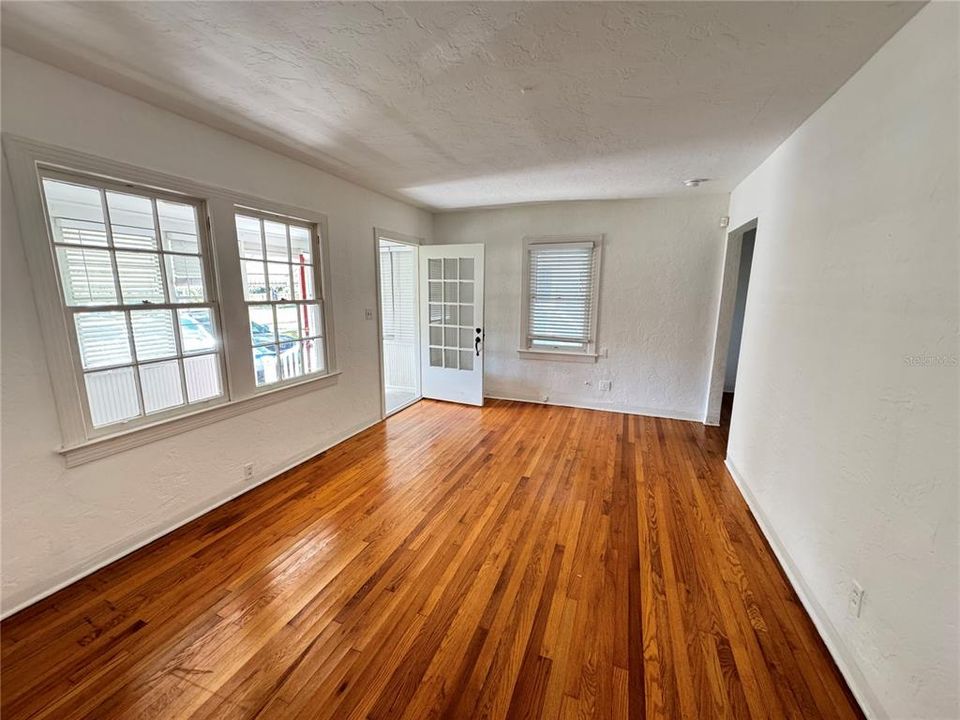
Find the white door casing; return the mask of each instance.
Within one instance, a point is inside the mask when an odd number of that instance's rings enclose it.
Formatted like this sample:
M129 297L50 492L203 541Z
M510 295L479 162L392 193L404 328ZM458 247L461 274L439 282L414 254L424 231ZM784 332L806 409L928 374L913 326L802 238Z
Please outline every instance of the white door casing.
M420 247L420 324L422 397L482 406L483 402L483 289L484 252L482 244L424 246Z

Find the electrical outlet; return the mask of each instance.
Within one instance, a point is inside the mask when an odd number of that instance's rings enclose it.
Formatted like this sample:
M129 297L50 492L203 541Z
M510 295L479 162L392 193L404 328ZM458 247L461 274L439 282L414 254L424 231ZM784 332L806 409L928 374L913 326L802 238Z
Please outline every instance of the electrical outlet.
M862 587L857 581L853 581L848 600L848 615L853 618L859 618L861 614L864 596L864 591Z
M373 320L373 310L368 308L364 310L365 316L365 320L369 321Z
M612 381L608 380L599 380L599 391L610 391L612 387Z
M252 480L254 476L254 467L252 463L247 463L243 466L244 476L244 480Z
M599 352L599 357L602 358L608 358L608 348L606 347L602 347Z

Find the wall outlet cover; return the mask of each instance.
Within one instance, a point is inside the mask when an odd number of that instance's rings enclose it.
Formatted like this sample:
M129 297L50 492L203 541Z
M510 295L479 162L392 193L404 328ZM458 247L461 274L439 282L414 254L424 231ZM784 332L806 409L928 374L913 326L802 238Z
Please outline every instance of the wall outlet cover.
M861 614L864 596L864 591L862 587L857 581L853 581L848 600L848 615L853 618L859 618Z

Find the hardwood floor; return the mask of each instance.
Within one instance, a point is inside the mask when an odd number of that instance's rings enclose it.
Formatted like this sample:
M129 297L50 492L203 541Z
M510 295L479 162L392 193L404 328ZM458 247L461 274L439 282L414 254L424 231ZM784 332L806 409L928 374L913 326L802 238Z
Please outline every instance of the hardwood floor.
M501 401L481 409L423 401L2 623L2 714L5 720L20 718L384 718L752 718L858 718L862 716L722 464L726 433L694 423Z

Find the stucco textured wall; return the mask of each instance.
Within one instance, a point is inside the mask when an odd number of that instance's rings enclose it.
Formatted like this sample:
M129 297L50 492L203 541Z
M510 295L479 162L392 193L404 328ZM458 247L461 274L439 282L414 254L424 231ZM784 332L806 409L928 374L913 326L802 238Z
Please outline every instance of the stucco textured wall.
M6 132L328 214L338 363L343 373L337 385L67 471L55 450L61 441L31 287L6 175L3 184L2 269L2 608L11 609L250 485L243 481L242 464L253 461L258 480L380 418L376 324L364 319L364 308L375 308L373 228L377 226L429 238L433 220L428 213L366 190L223 133L5 50L2 59L3 104L1 125ZM46 242L45 238L30 238L25 242Z
M728 206L728 195L697 195L688 199L659 199L549 203L485 210L448 213L435 215L434 236L439 243L484 243L486 256L485 309L485 392L491 396L541 401L547 395L550 402L689 419L702 419L723 257L723 232L718 223ZM598 349L607 348L609 356L591 364L519 358L522 244L524 236L604 233L598 323ZM599 391L599 380L612 380L611 391Z
M960 246L958 195L958 4L933 2L924 9L732 194L732 227L758 217L755 254L744 329L728 456L773 542L778 547L872 718L958 718L958 389L958 250ZM866 591L861 617L850 617L846 602L855 579Z

